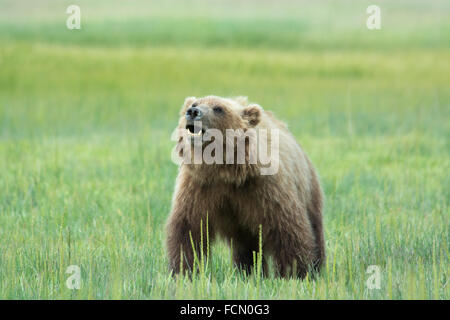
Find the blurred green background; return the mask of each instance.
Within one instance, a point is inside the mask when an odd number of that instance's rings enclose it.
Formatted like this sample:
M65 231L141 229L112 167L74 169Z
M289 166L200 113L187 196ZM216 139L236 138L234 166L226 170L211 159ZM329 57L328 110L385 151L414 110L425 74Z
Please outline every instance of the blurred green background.
M448 299L449 195L450 3L446 1L204 1L48 1L0 0L0 298L93 298L158 299L173 298L398 299ZM164 245L164 224L168 214L177 168L169 159L174 144L169 137L177 123L178 111L185 97L213 94L224 96L245 95L287 122L319 171L326 196L325 223L328 256L327 265L318 279L302 281L241 275L231 264L229 250L221 243L214 247L208 269L193 280L169 277ZM81 7L81 30L66 29L66 8L73 3ZM66 268L72 264L82 267L82 289L68 290ZM366 29L367 7L376 3L381 9L381 30ZM380 290L367 289L367 266L380 265L382 278Z

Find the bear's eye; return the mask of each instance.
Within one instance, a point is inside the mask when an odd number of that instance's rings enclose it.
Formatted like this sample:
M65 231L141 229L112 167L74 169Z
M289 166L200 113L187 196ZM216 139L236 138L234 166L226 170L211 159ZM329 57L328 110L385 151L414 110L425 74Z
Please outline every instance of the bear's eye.
M218 114L224 113L223 112L223 108L219 106L215 106L213 109L213 111Z

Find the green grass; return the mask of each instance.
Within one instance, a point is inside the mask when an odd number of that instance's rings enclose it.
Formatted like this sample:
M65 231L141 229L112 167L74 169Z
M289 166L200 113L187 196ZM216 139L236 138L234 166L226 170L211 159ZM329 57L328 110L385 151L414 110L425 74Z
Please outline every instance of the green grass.
M82 11L82 31L69 31L65 27L67 1L53 1L0 1L0 299L256 299L449 299L449 256L450 86L450 33L449 4L445 1L379 1L382 12L382 31L368 31L365 27L367 1L347 1L338 6L334 1L271 4L267 2L228 2L195 2L191 7L178 3L133 1L127 8L120 2L78 1ZM323 271L315 280L246 277L232 266L229 248L220 242L211 247L211 258L194 279L170 277L166 255L164 225L169 213L177 167L169 159L173 147L170 135L177 122L178 111L185 97L208 95L247 95L286 122L319 170L326 197L325 232L328 258ZM68 265L80 265L82 273L81 290L70 290L65 286ZM368 290L366 268L377 264L381 271L381 289Z

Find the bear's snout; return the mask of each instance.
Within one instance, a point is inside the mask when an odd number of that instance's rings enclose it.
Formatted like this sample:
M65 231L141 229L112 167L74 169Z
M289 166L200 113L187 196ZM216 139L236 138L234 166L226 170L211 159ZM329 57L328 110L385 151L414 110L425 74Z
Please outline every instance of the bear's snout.
M197 107L191 107L186 111L186 115L185 115L187 120L196 121L201 120L201 119L203 116L203 112Z

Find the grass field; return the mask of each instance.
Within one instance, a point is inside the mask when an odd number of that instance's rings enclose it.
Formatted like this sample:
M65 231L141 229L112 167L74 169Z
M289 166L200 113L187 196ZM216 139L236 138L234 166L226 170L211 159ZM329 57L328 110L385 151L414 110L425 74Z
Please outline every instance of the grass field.
M382 30L370 31L366 28L366 7L374 1L323 1L311 2L231 1L185 2L114 1L0 1L0 299L441 299L449 299L450 86L450 3L446 1L377 1L382 13ZM314 280L284 280L273 277L243 276L231 264L230 250L221 241L212 247L212 258L201 274L192 279L170 277L165 250L164 224L168 215L177 169L169 158L174 144L170 139L184 97L211 94L224 96L245 95L286 121L318 169L326 196L325 223L327 262L322 273ZM82 12L81 30L66 29L67 5L77 2ZM81 267L81 290L71 290L66 287L68 265ZM380 266L381 289L369 289L366 285L368 266Z

